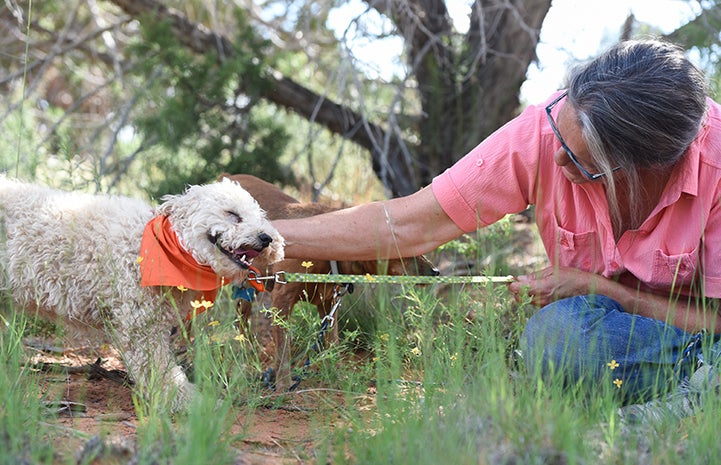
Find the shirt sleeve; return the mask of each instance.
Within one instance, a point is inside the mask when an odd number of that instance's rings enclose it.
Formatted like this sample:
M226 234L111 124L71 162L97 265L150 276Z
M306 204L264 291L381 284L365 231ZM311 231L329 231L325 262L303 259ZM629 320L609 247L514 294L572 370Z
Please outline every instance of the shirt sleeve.
M470 232L493 223L510 213L520 212L535 202L534 195L540 159L545 163L553 163L553 147L543 134L546 117L544 106L530 106L521 114L493 133L456 163L433 180L432 189L442 208L463 232Z
M715 199L715 204L710 213L710 218L704 236L701 260L703 273L703 293L706 297L715 298L721 298L721 254L718 249L721 242L721 198L717 189Z
M721 107L716 103L709 100L709 108L707 126L703 139L698 142L700 146L700 163L698 189L699 198L708 197L710 203L701 241L702 246L699 259L702 265L703 279L703 292L706 297L721 298L721 252L719 248L721 244L721 160L719 156L721 150ZM704 218L706 209L703 209L701 214L696 216Z

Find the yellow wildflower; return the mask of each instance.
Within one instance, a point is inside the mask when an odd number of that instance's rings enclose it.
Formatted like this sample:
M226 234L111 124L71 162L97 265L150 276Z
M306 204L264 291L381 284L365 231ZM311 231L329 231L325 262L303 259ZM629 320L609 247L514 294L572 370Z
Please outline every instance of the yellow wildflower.
M136 260L136 263L139 264L143 261L144 257L142 256L138 256Z
M212 327L213 326L217 326L219 325L219 321L217 320L213 320L208 323L208 326Z
M304 261L300 264L306 269L306 272L314 265L312 261Z
M619 367L619 363L614 359L607 363L607 366L611 369L609 370L613 370L618 367Z
M198 301L200 300L196 300L191 302L191 306L195 309L200 309L198 308L205 307L203 308L208 309L213 306L213 302L206 300Z
M414 347L411 351L412 354L416 356L420 356L421 355L421 351L418 347Z
M233 339L242 343L246 342L246 338L243 333L236 335Z
M181 285L178 286L176 286L177 289L182 292L185 292L189 289Z
M613 384L619 389L620 389L623 383L623 380L621 379L614 379Z

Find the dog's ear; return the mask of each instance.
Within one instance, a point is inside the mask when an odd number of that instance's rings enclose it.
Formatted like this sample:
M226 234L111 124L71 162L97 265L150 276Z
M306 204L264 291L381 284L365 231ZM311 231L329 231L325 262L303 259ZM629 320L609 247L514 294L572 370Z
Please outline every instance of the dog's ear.
M161 198L162 203L155 208L156 214L167 216L171 213L180 195L166 195Z
M230 178L231 176L231 174L225 172L221 174L220 174L217 180L220 181L225 178Z

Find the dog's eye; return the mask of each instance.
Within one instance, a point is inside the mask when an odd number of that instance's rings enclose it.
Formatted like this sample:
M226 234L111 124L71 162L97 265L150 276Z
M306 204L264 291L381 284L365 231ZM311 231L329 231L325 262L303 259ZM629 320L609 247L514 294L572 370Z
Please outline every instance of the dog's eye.
M227 213L232 221L236 223L240 223L243 221L241 216L231 211L228 211Z

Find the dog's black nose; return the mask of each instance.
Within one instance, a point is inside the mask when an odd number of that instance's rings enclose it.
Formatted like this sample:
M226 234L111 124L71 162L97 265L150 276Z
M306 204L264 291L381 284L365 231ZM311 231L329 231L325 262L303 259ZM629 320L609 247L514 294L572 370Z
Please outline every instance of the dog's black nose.
M265 233L258 234L258 238L261 243L263 248L268 247L268 246L273 240L271 236Z

